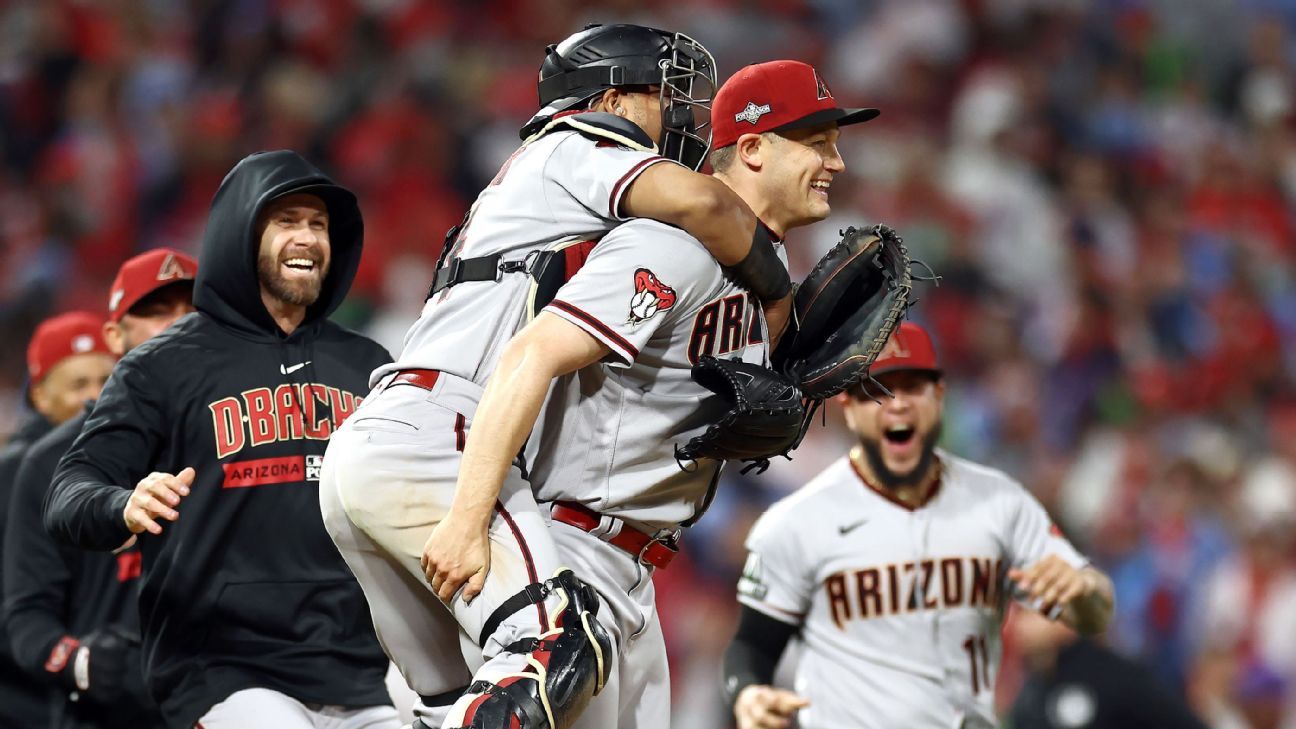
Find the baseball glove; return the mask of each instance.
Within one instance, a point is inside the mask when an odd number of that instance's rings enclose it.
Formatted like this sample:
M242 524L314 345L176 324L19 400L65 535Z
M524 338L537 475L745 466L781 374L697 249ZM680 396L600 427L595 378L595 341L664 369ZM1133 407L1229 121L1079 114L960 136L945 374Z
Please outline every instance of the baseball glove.
M711 356L703 356L690 372L694 381L719 395L729 405L729 409L703 433L693 438L683 447L676 446L676 456L680 462L702 458L754 461L758 465L767 466L769 457L785 454L799 442L805 413L802 393L796 386L777 372L761 366L740 361L721 360Z
M842 232L842 239L818 263L798 288L794 300L794 326L784 335L772 357L775 368L789 377L810 400L824 400L863 380L908 307L912 284L911 263L901 237L890 227L880 224L864 229L851 227Z

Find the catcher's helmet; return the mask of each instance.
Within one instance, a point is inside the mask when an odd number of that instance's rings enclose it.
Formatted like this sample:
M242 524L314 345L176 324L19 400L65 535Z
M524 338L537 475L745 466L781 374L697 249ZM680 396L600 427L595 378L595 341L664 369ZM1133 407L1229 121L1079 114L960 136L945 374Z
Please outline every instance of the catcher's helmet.
M540 69L538 84L540 110L520 131L524 140L538 131L559 112L579 108L604 90L618 87L660 85L663 103L663 138L660 142L663 154L697 170L710 144L709 106L716 87L715 59L700 43L682 34L632 24L592 24L558 44L549 46ZM706 113L706 119L698 119L698 111Z

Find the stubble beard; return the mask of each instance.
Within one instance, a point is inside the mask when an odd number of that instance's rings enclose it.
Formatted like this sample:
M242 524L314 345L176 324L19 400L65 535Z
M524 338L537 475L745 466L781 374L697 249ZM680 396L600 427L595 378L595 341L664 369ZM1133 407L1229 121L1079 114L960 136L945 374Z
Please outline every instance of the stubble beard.
M935 458L935 449L943 430L943 423L938 423L923 440L921 453L918 463L908 473L899 473L890 469L885 462L879 441L861 438L860 443L873 475L878 479L883 487L892 490L908 486L918 486L929 470Z

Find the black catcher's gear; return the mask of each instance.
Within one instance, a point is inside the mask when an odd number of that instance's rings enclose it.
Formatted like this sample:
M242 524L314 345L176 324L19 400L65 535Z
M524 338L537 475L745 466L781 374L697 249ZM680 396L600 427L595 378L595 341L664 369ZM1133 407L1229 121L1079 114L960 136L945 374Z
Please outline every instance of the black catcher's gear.
M497 684L479 680L470 685L466 693L485 696L471 705L464 718L465 729L562 729L571 725L589 703L590 699L601 691L610 674L613 653L611 639L596 619L599 602L596 590L582 582L568 569L560 569L549 581L530 585L496 609L484 628L481 642L485 642L504 618L520 609L542 601L552 594L558 594L562 601L548 630L538 638L525 639L509 646L508 651L527 655L528 667L521 673L503 678Z
M716 73L714 58L699 42L683 34L630 24L594 24L548 48L540 69L538 88L540 109L520 131L524 140L540 131L557 113L585 108L591 99L606 89L642 86L661 86L663 137L659 143L663 155L695 170L699 168L710 145L710 104L716 88Z

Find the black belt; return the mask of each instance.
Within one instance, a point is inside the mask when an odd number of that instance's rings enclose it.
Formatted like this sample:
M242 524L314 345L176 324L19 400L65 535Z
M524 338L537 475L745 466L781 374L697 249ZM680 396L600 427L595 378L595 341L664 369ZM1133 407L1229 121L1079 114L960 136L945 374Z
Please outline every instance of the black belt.
M436 273L428 294L428 299L443 290L463 282L480 281L498 281L501 274L525 271L529 265L525 260L501 262L502 253L474 258L451 258L446 265L440 268Z

